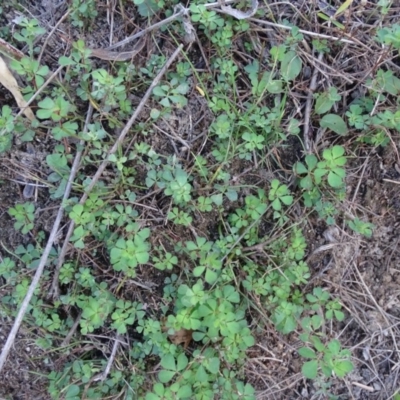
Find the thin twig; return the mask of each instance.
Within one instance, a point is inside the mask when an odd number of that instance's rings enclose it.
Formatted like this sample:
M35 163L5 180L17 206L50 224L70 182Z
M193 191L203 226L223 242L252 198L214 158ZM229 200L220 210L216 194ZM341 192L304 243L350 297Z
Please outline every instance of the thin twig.
M68 346L70 341L72 337L76 331L79 325L81 319L82 313L80 313L75 320L73 325L65 338L61 344L61 347L65 347Z
M307 31L301 29L297 30L301 33L311 36L335 41L339 41L350 44L355 45L359 44L353 41L346 39L338 37ZM288 26L283 25L253 18L249 18L249 21L265 25L271 26L282 29L288 30L292 30L294 27ZM216 8L215 11L219 11Z
M169 17L148 27L137 33L127 38L108 47L104 50L112 50L125 45L141 37L147 33L152 31L162 26L171 22L188 13L188 9L187 9L182 6L181 6L178 12L175 13Z
M314 69L307 97L305 114L304 121L304 127L303 131L304 143L305 149L307 153L311 153L312 145L312 140L309 133L310 129L310 117L312 109L313 100L313 96L317 86L318 69L314 67ZM323 57L323 52L320 52L318 56L318 60L321 61Z
M361 174L360 178L359 178L357 186L355 190L352 198L351 203L354 204L356 197L358 193L359 189L361 185L362 180L364 176L366 168L368 164L369 159L369 155L368 155L364 163L364 165Z
M60 252L58 256L58 262L53 274L52 286L49 292L48 297L59 298L58 280L61 268L63 265L66 252L69 245L69 240L73 232L74 225L71 221L69 228L65 237L63 245ZM93 111L93 107L90 102L88 111L86 117L85 124L83 129L83 133L86 133L88 131L88 127L91 120ZM79 150L76 155L75 160L79 164L82 154L82 150ZM78 148L83 149L84 147L84 142L82 139L79 144ZM74 164L75 167L75 161Z
M368 391L372 393L376 391L375 390L373 387L369 386L367 386L358 382L354 381L350 382L355 386L356 386L364 390Z
M400 181L397 181L389 179L384 178L383 181L393 183L399 185L400 183Z
M165 135L169 138L175 140L179 141L180 143L189 149L190 149L190 145L187 142L177 135L171 135L167 132L164 130L160 128L155 124L153 124L153 127L164 134ZM168 122L163 119L163 120L165 123L171 130L173 133L173 130L171 126Z
M107 377L111 369L111 367L114 361L121 339L121 335L118 334L114 342L113 348L109 359L108 360L105 370L101 373L95 377L94 376L93 381L104 381Z
M317 62L314 63L314 68L320 69L319 70L323 76L327 76L327 71L323 71L322 67L327 70L332 71L331 76L337 76L343 79L349 83L351 85L353 84L353 80L349 78L343 73L342 73L334 68L325 63L323 63L319 58L317 59L312 60ZM310 54L306 52L302 52L306 58L311 58ZM310 63L312 63L311 60Z
M46 38L44 42L40 53L37 60L40 65L40 63L41 59L49 41L52 36L62 22L67 18L70 13L71 10L68 10L61 18L54 27L51 31Z

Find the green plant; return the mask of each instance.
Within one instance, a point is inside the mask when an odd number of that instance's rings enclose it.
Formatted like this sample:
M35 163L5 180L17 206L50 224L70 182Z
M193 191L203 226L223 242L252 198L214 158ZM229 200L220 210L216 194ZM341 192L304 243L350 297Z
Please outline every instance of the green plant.
M46 33L46 30L39 25L39 21L35 19L28 19L25 17L21 18L18 23L22 28L21 31L14 33L14 37L19 41L28 44L29 48L29 52L31 56L33 56L34 48L33 50L34 41L37 37Z
M156 86L153 90L153 94L162 106L169 108L173 105L178 105L176 106L182 107L187 104L187 100L184 95L188 92L188 85L186 82L180 83L177 79L173 78L169 84L167 84Z
M133 239L127 239L119 238L110 250L111 262L115 271L123 271L126 275L131 277L135 276L135 267L139 264L143 264L149 262L149 245L146 240L150 236L150 231L147 227L135 233Z
M96 291L90 297L82 296L76 301L77 305L82 309L82 318L80 324L82 333L85 334L93 331L103 325L106 319L114 307L114 300L112 295L106 290L104 287ZM120 324L117 323L117 328L121 328Z
M0 118L0 153L6 152L11 148L12 142L12 133L14 129L14 119L12 115L12 109L8 106L3 106Z
M96 4L94 0L73 0L71 6L71 10L70 17L73 25L82 28L89 23L97 16Z
M310 205L306 204L306 205L311 207L313 205L315 206L315 210L316 210L320 218L324 219L328 225L332 225L335 224L335 218L340 212L336 203L336 202L327 201L321 200L319 196L318 197L314 199L316 200L310 198L309 203L310 201Z
M282 184L276 179L271 181L271 188L269 194L269 200L273 202L271 203L272 207L275 211L280 211L283 205L287 205L285 206L291 205L293 201L293 197L290 193L287 186Z
M33 203L27 202L28 203L18 204L14 207L12 207L7 211L11 216L15 218L16 222L14 224L14 228L17 230L21 230L21 234L26 234L31 231L34 227L34 219L35 207Z
M162 249L160 249L161 254L158 256L153 256L152 260L156 268L162 270L169 269L167 270L172 270L174 266L178 264L178 258L174 255L168 252L166 252Z
M25 57L20 60L21 61L13 60L11 64L12 69L20 75L26 77L27 80L33 82L36 90L37 89L42 86L45 80L45 79L49 72L49 68L46 66L42 66L35 60ZM23 91L27 92L27 88Z
M400 49L400 25L398 24L394 24L394 25L380 29L377 33L377 39L382 43L387 45L392 46L396 49ZM386 5L387 7L387 2L385 3L384 1L380 1L380 5L384 8Z
M123 112L130 112L130 105L127 99L127 94L124 82L124 76L119 76L115 77L111 75L104 69L100 69L92 71L93 82L93 86L90 94L94 100L101 101L101 108L103 112L109 112L111 109L116 108Z
M56 183L60 185L56 188L52 188L50 191L53 198L59 198L63 196L68 177L70 172L70 168L68 164L68 160L66 156L62 152L58 153L51 154L46 157L46 162L49 167L53 172L50 173L47 180L51 183Z
M39 108L37 112L37 118L46 120L50 118L54 121L58 123L62 119L67 117L69 113L74 111L74 107L67 101L60 96L54 100L48 97L38 103Z
M252 85L252 94L256 96L260 96L267 91L273 94L282 93L283 89L282 80L274 79L274 75L270 72L266 71L260 76L259 72L260 66L258 61L255 61L251 64L250 64L244 68L248 75Z
M298 350L299 354L303 357L310 360L305 363L302 368L302 372L305 377L309 379L316 379L319 369L328 379L333 375L342 378L353 370L354 366L349 359L351 354L349 350L341 349L341 345L339 341L335 339L332 340L325 345L317 336L311 336L307 339L312 347L303 347Z
M315 106L315 112L318 114L323 114L329 111L336 102L341 100L341 96L338 94L338 90L334 87L330 87L326 92L318 94L315 94L316 101Z
M346 123L342 117L336 114L326 114L321 118L320 122L320 126L323 128L327 128L331 130L339 135L343 135L347 134L348 130Z
M327 180L330 185L334 188L338 188L343 186L343 180L346 174L344 168L342 168L346 163L347 159L344 155L345 151L342 146L335 146L330 149L324 150L322 156L323 160L317 164L317 169L314 174L317 184L319 184L321 178L327 174Z
M192 217L187 213L181 210L180 210L176 207L174 207L168 214L168 219L179 225L188 226L192 223Z
M216 30L224 26L224 21L222 17L216 12L207 10L204 5L200 5L192 4L190 7L191 14L191 18L193 22L201 22L200 27L208 32Z
M304 189L308 191L312 190L314 186L321 185L325 176L327 177L327 183L334 188L339 188L343 186L346 173L343 167L346 163L347 159L344 155L345 149L341 146L336 146L324 150L322 155L323 161L319 161L315 155L311 154L305 157L305 164L301 162L297 162L294 166L294 172L301 177L300 182L300 186Z
M189 178L188 174L181 168L176 168L173 174L167 171L163 174L163 177L168 183L164 191L166 195L171 196L174 200L176 204L183 204L189 202L191 199L191 191L192 187L188 182Z
M356 219L347 221L348 226L355 232L365 236L365 237L370 238L372 237L373 230L375 227L372 223L366 222L361 221L359 218L354 218Z
M140 320L144 317L145 313L142 309L143 305L136 302L132 302L128 301L118 300L115 304L115 309L111 316L113 322L111 325L119 334L123 334L127 332L127 326L132 325L136 320Z

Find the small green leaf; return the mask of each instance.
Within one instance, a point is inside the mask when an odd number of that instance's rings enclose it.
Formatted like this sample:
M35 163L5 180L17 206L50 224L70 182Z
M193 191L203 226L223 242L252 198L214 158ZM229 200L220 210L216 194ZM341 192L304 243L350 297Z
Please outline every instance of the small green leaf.
M353 2L353 0L346 0L337 10L334 16L335 18L344 13L349 7Z
M153 94L157 96L161 96L161 97L166 95L166 92L164 88L165 87L157 86L153 89Z
M313 184L311 176L307 176L300 180L300 185L303 189L310 190L313 188Z
M269 82L268 80L267 88L266 86L268 92L272 94L277 94L282 93L283 90L282 85L282 81L280 80L270 80Z
M329 350L330 350L332 354L337 355L339 352L341 348L341 345L339 341L335 339L334 339L327 346Z
M271 203L273 209L277 211L280 211L281 209L281 203L279 199L275 199L272 203L272 205Z
M62 66L70 66L75 64L75 62L70 58L65 56L61 56L59 59L59 65Z
M321 183L322 177L327 174L328 170L324 168L317 168L316 170L315 168L314 174L315 180L317 184Z
M318 362L317 360L313 360L305 363L304 364L302 367L302 372L304 376L308 379L315 379L316 375L317 377L318 367Z
M208 379L208 375L203 365L200 365L196 373L195 378L197 382L206 382Z
M159 396L153 393L147 393L145 399L146 400L159 400L160 398Z
M201 276L204 272L205 271L205 267L203 266L197 266L199 267L195 267L193 271L193 275L196 277L197 277Z
M309 169L309 170L313 170L316 166L318 162L318 161L317 157L313 154L309 154L305 157L305 161Z
M281 63L281 74L283 78L287 81L293 80L300 74L302 67L302 62L299 56L293 51L288 51L284 56Z
M182 353L178 356L177 363L177 371L181 371L186 368L186 367L188 364L188 359L184 353Z
M280 197L280 201L281 200L283 204L287 205L287 206L292 204L293 202L293 196L288 195Z
M156 120L157 119L158 119L161 113L160 111L154 108L153 108L150 113L151 118Z
M186 385L180 387L177 393L177 398L180 399L186 399L191 398L192 394L192 392L191 385Z
M217 193L219 194L212 195L211 198L214 203L218 206L221 206L223 202L223 197L222 193Z
M339 321L343 321L345 317L345 315L342 311L336 310L334 310L334 314L337 320Z
M233 286L229 285L227 286L225 286L223 290L224 298L228 301L232 303L239 303L240 301L240 296Z
M214 271L208 268L206 271L205 278L206 282L210 284L211 284L215 283L218 277L218 274Z
M317 357L314 351L314 350L311 349L306 347L303 347L298 350L299 355L305 358L314 359L318 358Z
M237 191L232 189L228 189L225 193L225 196L232 202L237 200L238 199L238 195Z
M69 386L66 392L65 397L66 400L74 400L79 398L78 396L80 392L79 386L77 385L72 385L70 386Z
M340 135L345 135L348 131L347 125L346 124L344 120L339 116L335 114L326 114L320 121L320 126L324 128L327 128Z
M300 162L296 162L294 166L294 171L298 174L304 174L308 173L308 170L304 164Z
M170 381L174 376L175 375L175 371L161 370L163 371L160 371L158 376L161 383L166 383Z
M334 367L334 371L336 375L340 378L342 378L347 374L353 370L354 366L351 361L347 360L337 363Z
M341 169L337 169L334 171L329 172L328 177L328 182L330 186L334 188L338 188L342 186L343 184L343 179L345 175L345 171Z
M328 378L332 376L332 368L331 370L330 366L326 365L322 365L321 368L322 371L324 375Z
M214 357L210 359L209 358L207 368L211 373L216 374L217 374L220 368L220 362L219 358L215 357Z
M323 344L319 338L315 336L312 336L310 339L317 351L321 352L325 352L326 350L325 346Z
M328 112L332 107L334 103L333 101L329 100L329 99L325 93L321 93L323 94L319 95L316 101L315 106L315 112L318 114L322 114Z
M161 360L161 366L164 368L171 370L176 370L176 365L174 356L171 354L166 354Z
M345 151L343 147L344 146L340 146L337 145L333 146L331 150L332 156L336 159L342 156L345 152ZM337 160L336 163L337 165ZM344 165L343 163L342 165Z

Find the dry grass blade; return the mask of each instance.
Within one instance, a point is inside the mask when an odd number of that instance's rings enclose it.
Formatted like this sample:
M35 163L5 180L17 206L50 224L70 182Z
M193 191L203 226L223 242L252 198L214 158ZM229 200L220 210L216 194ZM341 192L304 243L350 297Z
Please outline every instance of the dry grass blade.
M8 68L6 63L2 57L0 57L0 83L11 92L21 110L29 120L34 121L35 117L31 109L27 105L27 103L23 97L21 93L16 80Z
M130 60L136 56L143 48L146 42L146 38L141 36L135 45L133 50L120 52L113 51L105 49L90 49L91 51L90 56L104 60L111 61L125 61Z

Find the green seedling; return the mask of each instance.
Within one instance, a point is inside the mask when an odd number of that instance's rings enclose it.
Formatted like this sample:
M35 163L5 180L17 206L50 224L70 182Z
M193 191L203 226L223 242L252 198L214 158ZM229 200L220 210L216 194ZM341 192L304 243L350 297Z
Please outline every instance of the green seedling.
M318 114L323 114L329 111L336 102L341 100L341 96L338 94L338 90L334 87L330 87L326 92L320 94L316 94L315 112Z
M130 277L136 276L135 269L138 264L143 264L149 262L149 245L146 241L150 234L150 230L146 228L135 234L133 239L127 239L119 238L110 251L111 261L113 268L117 271L122 271Z
M350 351L341 348L341 343L337 340L332 340L325 346L317 336L310 336L309 341L312 347L303 347L299 349L300 356L310 360L305 363L302 368L302 372L305 377L309 379L315 379L317 376L319 371L328 378L335 376L342 378L344 377L353 370L354 366L350 360Z
M372 237L372 234L375 227L372 223L366 222L361 221L358 217L353 220L347 221L348 226L355 232L365 236L365 237L370 238Z
M18 204L14 207L11 207L8 212L11 216L15 218L16 222L14 223L14 227L16 230L20 230L22 234L26 234L31 231L34 227L34 219L35 207L33 203L28 202L23 204Z
M343 186L346 173L344 168L342 168L346 163L347 159L344 155L344 148L341 146L336 146L324 150L322 156L324 161L319 161L315 155L307 155L305 159L305 164L301 162L297 162L294 167L294 172L301 177L300 182L300 186L304 189L308 191L312 190L314 186L318 186L321 185L325 176L327 177L327 181L330 186L334 188L339 188Z
M268 198L271 202L272 207L275 211L279 211L282 209L282 205L288 206L292 204L293 200L293 196L290 193L287 185L281 184L277 179L271 180L271 187Z

